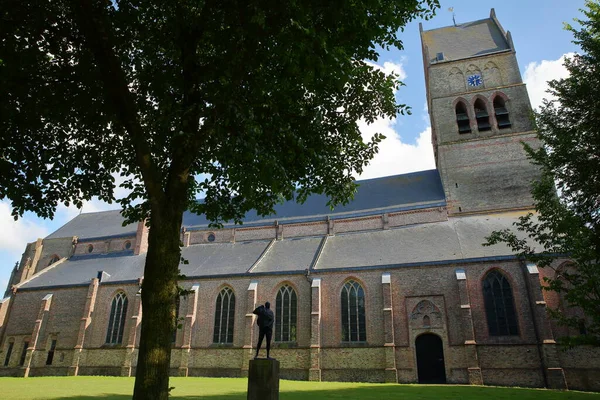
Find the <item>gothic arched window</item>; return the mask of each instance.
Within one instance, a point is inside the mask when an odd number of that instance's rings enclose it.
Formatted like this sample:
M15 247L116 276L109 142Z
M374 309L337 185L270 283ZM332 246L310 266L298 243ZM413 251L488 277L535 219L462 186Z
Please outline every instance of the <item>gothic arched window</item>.
M292 287L286 284L279 289L276 299L275 335L275 341L282 342L296 342L297 307L297 297L296 293Z
M474 104L475 111L477 124L479 132L491 130L491 126L489 120L489 116L485 102L481 99L477 99Z
M112 301L108 327L107 331L106 340L106 344L120 344L122 343L124 328L125 326L128 301L126 294L122 292L118 292L115 296Z
M461 101L457 103L455 110L456 112L456 119L458 127L459 134L467 133L471 133L470 120L468 114L467 109L464 103Z
M498 129L509 128L511 124L509 117L509 113L506 107L505 100L499 96L495 96L493 103L495 115L498 127Z
M232 289L228 287L224 287L217 297L216 301L214 329L213 342L227 344L233 343L234 314L235 310L235 296Z
M502 273L497 270L490 271L483 281L483 296L489 331L490 336L499 336L518 335L518 327L515 309L512 289L509 281Z
M365 297L364 291L361 285L353 280L349 280L342 289L341 298L342 337L342 341L351 342L362 342L366 341Z

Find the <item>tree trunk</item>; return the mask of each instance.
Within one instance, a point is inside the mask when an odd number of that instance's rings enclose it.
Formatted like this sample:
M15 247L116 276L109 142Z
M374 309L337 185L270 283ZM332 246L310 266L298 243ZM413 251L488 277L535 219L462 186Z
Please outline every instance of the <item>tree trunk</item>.
M172 341L172 333L176 325L175 301L178 291L178 281L180 257L180 230L183 212L174 210L167 205L160 210L152 210L148 242L149 240L142 287L142 325L133 399L140 400L167 400L169 393L169 373Z

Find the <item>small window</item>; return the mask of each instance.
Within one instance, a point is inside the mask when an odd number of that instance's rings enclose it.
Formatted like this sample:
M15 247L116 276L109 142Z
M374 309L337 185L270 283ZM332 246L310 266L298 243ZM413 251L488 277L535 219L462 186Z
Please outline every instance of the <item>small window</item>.
M425 328L429 328L431 325L431 321L429 316L427 315L426 314L423 318L423 327Z
M132 246L131 241L126 241L124 245L124 249L127 250L131 249Z
M463 102L459 102L456 106L456 119L458 127L459 134L471 133L470 121L465 104Z
M480 132L487 131L491 130L491 126L489 120L489 115L485 104L482 99L477 99L474 105L478 129Z
M49 266L59 261L61 259L56 255L54 255L49 262L48 265Z
M9 365L10 360L12 353L14 345L14 341L10 341L8 345L7 352L5 357L4 364L5 367Z
M92 253L94 249L94 246L91 244L89 244L87 248L87 252L90 253Z
M47 355L46 365L52 365L53 360L56 347L57 340L55 339L53 339L51 343L51 345Z
M207 237L207 240L210 242L214 242L216 238L215 234L213 233L209 233Z
M496 96L493 103L495 115L498 127L498 129L502 129L511 127L511 123L509 117L509 113L506 107L505 101L501 96Z
M24 365L27 353L27 350L29 345L29 341L24 341L21 355L19 363L19 366L23 366Z

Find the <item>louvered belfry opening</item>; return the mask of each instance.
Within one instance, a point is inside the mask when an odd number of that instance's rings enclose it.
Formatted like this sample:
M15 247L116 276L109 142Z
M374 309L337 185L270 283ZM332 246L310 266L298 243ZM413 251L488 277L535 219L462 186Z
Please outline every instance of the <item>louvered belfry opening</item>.
M456 117L458 128L460 134L471 133L470 121L467 110L466 106L463 102L459 102L456 106Z
M493 101L495 115L498 127L498 129L502 129L511 127L511 121L510 123L509 113L505 101L502 97L498 96Z
M477 99L474 105L474 107L478 129L481 133L483 131L487 131L491 130L491 124L490 126L489 116L486 105L483 100Z

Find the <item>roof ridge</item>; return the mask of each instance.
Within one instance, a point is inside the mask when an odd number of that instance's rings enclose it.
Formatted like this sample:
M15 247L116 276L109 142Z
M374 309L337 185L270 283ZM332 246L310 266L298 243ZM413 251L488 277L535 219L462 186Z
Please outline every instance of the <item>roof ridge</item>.
M429 29L427 30L423 30L424 33L427 32L449 28L457 28L475 24L480 23L486 21L491 21L495 23L491 17L486 17L488 18L484 18L472 21L465 22L456 24L457 25L448 25L436 28Z

